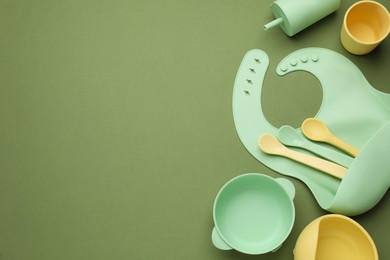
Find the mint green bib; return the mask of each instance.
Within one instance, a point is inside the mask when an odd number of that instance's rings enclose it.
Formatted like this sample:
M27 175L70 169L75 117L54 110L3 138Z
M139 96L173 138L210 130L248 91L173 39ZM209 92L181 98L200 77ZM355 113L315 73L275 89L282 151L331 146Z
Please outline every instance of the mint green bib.
M233 117L237 132L242 143L251 154L262 163L272 169L284 175L294 177L304 182L309 188L322 208L330 212L353 216L366 212L377 204L390 186L390 95L379 91L372 87L357 67L348 59L336 52L327 49L317 48L304 48L292 53L282 60L276 68L276 72L281 76L296 71L306 71L318 78L323 90L323 98L321 106L316 116L327 124L334 134L358 148L362 151L352 162L344 179L340 180L291 160L283 157L264 154L257 145L258 137L266 132L276 136L278 130L268 122L262 110L261 99L263 81L270 61L266 53L258 49L250 50L245 56L239 68L235 81L233 93Z

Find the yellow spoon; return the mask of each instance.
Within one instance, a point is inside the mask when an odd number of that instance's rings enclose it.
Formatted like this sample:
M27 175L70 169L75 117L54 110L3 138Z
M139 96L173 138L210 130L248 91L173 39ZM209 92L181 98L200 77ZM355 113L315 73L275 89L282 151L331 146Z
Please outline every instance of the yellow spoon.
M327 143L332 145L344 151L350 155L356 157L360 150L335 136L321 120L314 118L307 118L302 124L301 129L304 135L308 138L314 141L318 141Z
M339 179L343 178L347 170L347 169L339 165L325 160L289 149L279 142L273 135L269 134L265 134L260 137L258 141L258 145L262 151L269 154L282 156L296 161L316 169L322 171Z

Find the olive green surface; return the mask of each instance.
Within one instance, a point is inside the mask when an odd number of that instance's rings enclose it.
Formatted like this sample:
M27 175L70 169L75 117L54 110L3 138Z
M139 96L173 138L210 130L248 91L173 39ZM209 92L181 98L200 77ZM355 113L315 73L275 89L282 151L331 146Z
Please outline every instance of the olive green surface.
M219 251L211 243L213 201L216 195L225 182L238 175L249 172L265 173L273 177L283 177L260 163L249 154L239 141L233 122L231 105L233 85L237 70L244 55L250 49L263 49L270 57L270 67L264 82L263 104L267 119L277 127L286 124L298 127L305 118L314 116L320 106L322 92L318 80L304 71L282 77L276 76L275 67L283 57L300 48L319 47L331 49L344 55L357 65L371 84L379 90L390 93L390 36L373 52L364 56L355 56L344 50L340 43L339 36L344 13L354 1L343 1L338 11L292 37L288 37L280 28L264 31L262 26L274 17L269 7L272 1L203 0L181 1L177 0L155 1L127 0L0 0L0 260L195 259L293 259L292 251L299 234L312 220L327 213L318 206L310 191L299 181L289 177L297 189L295 198L296 222L290 235L278 252L257 256L245 255L235 251ZM390 197L387 193L378 205L369 212L353 218L369 232L377 246L380 259L390 259L389 235ZM382 4L390 9L389 0L380 0Z

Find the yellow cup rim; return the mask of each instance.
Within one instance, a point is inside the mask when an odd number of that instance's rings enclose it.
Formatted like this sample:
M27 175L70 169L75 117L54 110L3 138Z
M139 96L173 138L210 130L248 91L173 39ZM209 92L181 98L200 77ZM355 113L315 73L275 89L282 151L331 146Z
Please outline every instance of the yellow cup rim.
M347 34L355 41L361 44L369 45L373 45L377 44L381 42L387 37L390 32L390 14L388 10L381 4L375 1L369 0L362 0L364 1L359 1L350 6L346 12L344 18L343 23L343 27L344 27ZM366 3L376 5L383 9L387 14L389 25L387 29L387 31L382 37L377 40L373 42L369 42L360 40L358 39L352 34L351 33L346 25L348 15L352 9L358 5L364 4Z
M372 238L365 228L362 227L359 223L352 219L343 215L339 214L329 214L319 218L319 222L318 227L320 226L322 221L326 219L342 219L350 223L360 230L368 240L372 249L373 249L374 256L374 260L378 260L379 258L377 249L375 244Z

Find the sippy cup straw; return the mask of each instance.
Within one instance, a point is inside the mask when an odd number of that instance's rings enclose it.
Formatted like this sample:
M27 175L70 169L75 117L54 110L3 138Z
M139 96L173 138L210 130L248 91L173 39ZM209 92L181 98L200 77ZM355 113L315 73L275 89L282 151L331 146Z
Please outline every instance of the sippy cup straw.
M264 25L264 29L266 30L270 29L279 25L282 29L287 35L292 36L297 33L333 12L339 8L341 0L277 0L271 4L271 9L276 19Z
M284 18L280 17L278 18L277 18L274 20L270 22L265 25L264 24L264 29L267 30L283 23L283 19Z

